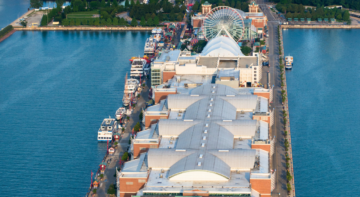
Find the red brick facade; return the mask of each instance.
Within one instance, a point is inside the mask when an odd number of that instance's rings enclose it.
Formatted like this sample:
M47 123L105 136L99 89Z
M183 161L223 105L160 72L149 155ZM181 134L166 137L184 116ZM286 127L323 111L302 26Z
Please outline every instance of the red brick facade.
M173 78L173 76L177 73L174 71L163 71L162 76L163 74L162 80L163 78L163 83L167 82L169 79Z
M135 195L144 185L147 181L147 178L134 178L120 177L119 180L120 184L119 185L120 197L131 197L131 195Z
M260 96L265 98L270 99L270 92L254 92L254 95Z
M159 119L168 119L168 115L145 115L145 128L147 128L151 126L152 124L157 123Z
M270 115L266 116L262 115L253 115L253 120L261 120L268 123L270 126Z
M149 148L158 148L160 143L156 144L158 143L141 144L143 143L134 143L133 155L135 159L136 158L142 153L145 152L147 152Z
M270 152L270 144L252 144L251 147L253 149L260 149L265 151Z
M203 22L202 19L193 19L193 28L200 28L201 27Z
M159 103L161 100L166 99L168 95L172 94L176 94L176 92L159 92L155 91L154 94L154 100L155 104Z
M271 195L271 179L250 179L251 188L255 190L261 194L261 197L269 195Z

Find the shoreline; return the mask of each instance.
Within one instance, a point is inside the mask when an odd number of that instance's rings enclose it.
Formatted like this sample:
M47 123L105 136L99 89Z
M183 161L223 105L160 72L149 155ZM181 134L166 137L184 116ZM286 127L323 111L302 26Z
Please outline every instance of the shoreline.
M5 39L9 37L14 33L16 32L16 31L15 27L13 30L7 33L7 34L0 38L0 43L5 40Z
M15 30L22 31L150 31L156 27L36 27L22 28L14 27Z

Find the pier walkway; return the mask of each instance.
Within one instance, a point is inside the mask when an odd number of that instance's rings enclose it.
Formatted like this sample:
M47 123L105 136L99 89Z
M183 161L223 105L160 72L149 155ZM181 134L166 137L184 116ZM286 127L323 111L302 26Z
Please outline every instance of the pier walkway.
M142 109L146 107L146 103L149 99L148 98L150 84L150 80L146 80L147 86L142 90L141 95L131 115L128 123L126 123L126 127L119 142L118 146L114 155L110 157L110 155L106 157L106 162L111 161L107 166L105 171L103 180L101 181L97 190L97 196L108 196L107 191L110 185L114 183L116 187L116 168L120 168L119 161L123 154L128 150L129 146L129 142L132 130L133 127L140 121L139 116Z
M284 132L287 132L287 135L285 135L285 140L286 138L289 143L289 147L287 152L286 153L290 159L289 161L290 165L289 169L288 170L290 173L292 177L293 178L289 181L291 186L290 196L295 196L295 182L293 164L292 146L291 139L290 120L289 110L288 103L288 98L286 78L285 67L281 70L281 73L283 73L284 80L282 90L286 91L285 92L286 98L284 103L283 104L283 109L286 113L286 117L287 122L285 125ZM280 36L282 55L279 56L284 60L284 49L283 44L282 27L280 26Z

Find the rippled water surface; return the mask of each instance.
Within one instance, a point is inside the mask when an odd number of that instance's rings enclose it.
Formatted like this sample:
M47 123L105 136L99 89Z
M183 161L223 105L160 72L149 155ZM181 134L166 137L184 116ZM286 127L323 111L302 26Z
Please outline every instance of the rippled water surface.
M0 43L0 158L0 173L4 179L0 185L1 196L84 196L90 184L90 171L96 171L106 151L106 144L100 144L96 141L97 131L102 120L110 115L113 117L116 110L121 104L125 74L131 68L128 59L132 56L143 55L143 49L145 41L149 34L144 32L83 32L17 32L4 41Z
M287 77L291 125L296 187L297 196L359 196L360 190L360 172L359 163L360 155L358 151L360 147L359 139L360 135L360 103L358 102L360 95L359 89L360 85L360 41L359 36L360 30L283 30L285 54L294 56L294 66L292 71L287 72Z

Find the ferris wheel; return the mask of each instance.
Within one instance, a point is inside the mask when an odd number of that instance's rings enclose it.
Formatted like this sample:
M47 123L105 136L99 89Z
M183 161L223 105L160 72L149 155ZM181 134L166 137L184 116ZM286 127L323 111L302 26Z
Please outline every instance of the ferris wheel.
M226 36L231 38L237 42L241 40L244 36L244 22L245 14L243 11L229 7L225 6L220 6L212 9L206 16L204 21L203 30L206 40L210 40L218 36Z

